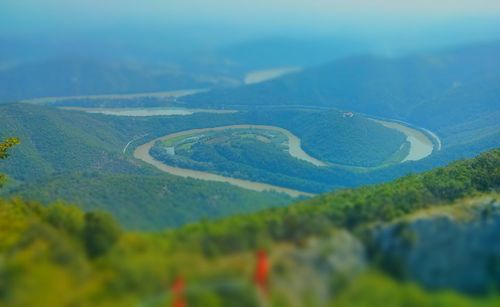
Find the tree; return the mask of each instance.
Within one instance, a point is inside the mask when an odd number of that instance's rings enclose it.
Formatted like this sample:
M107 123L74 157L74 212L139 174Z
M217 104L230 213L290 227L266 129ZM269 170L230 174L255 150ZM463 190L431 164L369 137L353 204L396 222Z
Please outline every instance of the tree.
M9 156L8 151L10 148L20 143L19 139L17 138L8 138L1 142L0 145L0 160L2 160L8 157ZM1 174L0 175L0 187L2 186L6 179L5 175Z
M95 258L104 254L110 249L119 238L121 231L120 227L116 223L114 219L109 215L103 212L89 212L85 214L84 240L87 253L91 258Z
M8 150L12 147L20 143L19 139L17 138L7 138L1 143L0 144L0 159L4 159L8 157Z

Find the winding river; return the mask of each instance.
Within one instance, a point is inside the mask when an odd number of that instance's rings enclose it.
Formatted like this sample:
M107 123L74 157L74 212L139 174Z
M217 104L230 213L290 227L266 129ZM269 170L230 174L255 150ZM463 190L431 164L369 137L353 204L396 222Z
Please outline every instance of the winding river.
M185 136L195 134L211 131L218 131L230 129L262 129L276 131L282 133L288 137L289 153L296 158L309 162L315 165L326 165L325 163L310 156L302 150L300 143L300 139L287 130L278 127L261 125L232 125L212 128L194 129L170 134L153 140L136 148L134 152L134 157L143 161L165 172L178 176L203 180L222 182L229 183L233 185L252 190L259 191L274 191L287 194L293 197L306 196L313 196L314 194L301 191L263 183L240 179L218 175L212 173L170 166L152 157L149 152L157 141L164 141L181 136Z
M330 165L305 153L301 146L301 140L289 131L285 129L273 126L261 125L232 125L219 127L187 130L166 135L155 139L136 148L133 154L135 158L139 159L157 168L162 171L181 177L212 181L229 183L233 185L252 190L259 191L274 191L287 194L293 197L306 196L313 196L314 194L264 183L234 178L201 171L170 166L152 157L149 152L157 141L163 141L178 137L201 133L211 131L219 131L229 129L260 129L276 131L285 135L288 139L288 151L291 156L321 167ZM397 130L405 134L410 145L410 150L408 155L400 162L420 160L430 155L433 151L434 145L429 136L418 130L396 122L385 121L374 119L373 120L388 128ZM436 140L440 144L439 139Z
M371 119L374 121L388 128L400 131L407 136L406 141L410 143L410 150L408 154L401 162L402 163L408 161L417 161L422 159L432 154L434 148L434 144L427 135L422 132L418 130L396 122L382 121L383 120ZM428 132L432 137L436 138L438 144L438 151L440 148L440 141L435 134Z
M195 113L203 113L226 114L236 113L239 111L233 110L227 110L205 109L184 108L174 107L164 107L132 108L99 108L77 107L60 107L60 109L75 111L80 111L88 113L100 114L118 116L132 116L139 117L160 116L187 115L191 115Z

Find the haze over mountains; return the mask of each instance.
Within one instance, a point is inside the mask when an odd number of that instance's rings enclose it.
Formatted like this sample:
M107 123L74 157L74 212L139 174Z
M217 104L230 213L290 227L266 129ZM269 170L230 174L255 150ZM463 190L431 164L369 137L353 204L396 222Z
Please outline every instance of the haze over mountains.
M396 58L388 58L373 56L353 56L264 83L240 88L218 90L189 97L182 100L197 106L211 105L231 107L240 105L249 106L311 106L330 107L386 117L396 118L435 128L482 114L490 112L498 106L496 99L498 92L499 68L498 54L500 50L500 43L492 43L467 46L440 52L433 52ZM443 118L450 113L443 112L453 103L456 108L447 111L457 112L443 123ZM481 87L479 91L466 90L473 87Z
M320 1L312 5L296 0L296 4L280 7L281 13L274 16L279 6L261 1L252 5L232 4L225 0L217 1L210 10L188 12L187 7L198 1L188 0L184 6L175 2L161 3L149 0L143 8L137 9L135 0L126 4L113 0L104 5L77 3L69 5L59 0L46 0L43 6L36 1L25 1L21 4L10 0L1 3L0 14L0 102L8 102L28 98L159 91L204 87L227 87L241 84L246 74L251 71L288 66L301 67L317 66L339 58L355 55L399 56L424 53L460 45L498 40L498 19L493 15L494 10L470 10L470 3L455 3L453 11L442 9L431 15L421 8L412 10L394 3L383 5L365 14L355 13L358 6L353 3L330 9L338 5L338 1ZM234 17L244 11L245 18ZM147 19L137 12L149 15ZM295 17L291 22L288 13ZM273 15L267 11L273 7Z
M265 306L499 306L500 296L500 2L484 0L403 1L281 0L230 1L226 0L132 0L122 1L0 0L0 306L198 306L202 307Z
M46 201L64 199L94 206L98 203L112 205L113 199L105 200L96 193L77 198L69 193L57 197L65 186L59 173L66 173L70 176L82 176L74 172L104 171L110 174L139 174L143 172L122 156L121 150L131 140L143 135L145 141L161 135L186 129L250 123L282 126L301 137L305 150L319 157L332 157L332 162L374 167L389 158L369 149L377 147L382 154L383 131L372 128L360 118L365 115L406 122L430 130L435 143L432 155L421 161L390 165L361 174L344 169L328 170L293 171L294 175L285 180L275 174L263 181L314 192L388 180L409 172L425 170L460 158L471 157L483 151L500 145L499 100L500 65L497 55L500 50L500 45L494 42L457 47L445 50L392 58L377 56L352 56L316 66L269 81L247 86L233 86L179 98L175 100L159 98L149 99L138 97L107 99L109 106L178 106L198 108L235 108L241 110L238 114L218 115L199 114L191 118L123 118L110 116L86 115L44 107L8 105L2 107L6 119L3 123L2 135L6 136L14 134L32 141L35 146L27 147L31 142L22 144L13 164L5 169L13 178L27 185L18 187L11 192L42 196ZM54 94L61 93L99 93L101 89L121 89L133 92L146 88L150 90L165 89L164 76L140 77L141 69L124 71L118 67L111 70L88 63L78 68L83 84L75 87L67 78L58 79L42 78L36 75L46 69L33 69L33 82L50 81L56 92L50 92L50 87L27 86L34 91L39 90ZM71 99L44 103L85 107L103 105L105 100L97 98ZM241 177L262 179L262 172L281 172L279 176L290 176L289 172L277 165L258 170L259 178L248 174ZM6 73L7 83L24 89L28 81L14 78L14 74ZM55 70L54 75L70 75L76 66L64 65L60 74ZM173 76L172 90L184 80L178 76ZM350 120L340 116L344 112L354 112L355 118ZM40 184L54 176L54 186ZM270 205L287 202L283 199L270 200ZM386 142L387 148L396 148L401 145ZM158 225L167 225L172 222L157 220ZM332 108L331 113L325 113L321 108ZM93 131L86 131L87 124L93 127ZM60 159L61 152L65 152L64 159ZM138 215L150 216L146 211ZM372 134L367 133L362 129L370 129ZM132 143L131 151L138 143ZM178 198L174 192L172 200ZM35 179L40 183L33 185Z
M500 50L500 43L488 43L458 47L439 52L432 52L393 59L375 56L355 56L335 61L329 64L318 66L274 80L254 85L231 89L222 89L183 98L182 101L191 106L213 106L229 108L307 107L332 108L401 120L432 130L442 137L443 149L451 149L455 146L466 146L480 148L488 148L499 139L499 117L500 73L498 57ZM456 150L463 152L463 148Z

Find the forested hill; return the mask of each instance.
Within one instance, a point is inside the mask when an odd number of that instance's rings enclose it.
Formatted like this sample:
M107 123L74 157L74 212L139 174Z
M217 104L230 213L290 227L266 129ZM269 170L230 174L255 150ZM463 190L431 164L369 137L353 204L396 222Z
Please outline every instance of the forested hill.
M190 105L207 105L215 107L234 106L265 106L290 105L331 107L390 118L405 120L415 124L434 129L464 122L481 115L499 111L500 82L500 43L490 43L437 52L399 58L387 58L372 56L358 56L340 60L321 66L259 84L232 89L222 89L183 98Z
M0 162L0 173L4 173L9 177L8 186L0 190L0 195L12 197L18 195L48 203L60 200L77 204L83 210L103 209L112 213L126 228L143 229L157 229L169 226L177 226L202 219L214 218L236 213L248 212L289 203L292 199L287 196L270 192L262 193L243 189L227 184L194 180L168 175L142 164L123 152L124 146L133 139L147 134L160 135L200 123L227 122L214 116L201 117L142 119L131 120L127 118L98 116L81 112L73 112L27 104L5 104L0 106L0 140L12 136L19 137L21 144L12 149L12 154L8 161Z
M11 163L2 163L0 168L14 179L22 181L38 179L57 172L83 170L93 171L116 170L123 170L131 168L120 153L120 149L128 140L128 136L115 129L108 123L83 113L67 112L53 108L49 108L20 104L9 104L0 106L1 124L0 138L15 136L22 140L22 144L14 149L14 154L11 158Z
M500 187L500 149L495 149L472 159L459 161L425 173L406 176L389 183L327 193L306 201L282 208L278 208L246 216L231 218L199 227L196 224L177 231L181 234L193 232L205 237L204 242L210 242L222 249L226 248L230 250L251 248L265 243L259 242L260 238L276 241L299 241L313 235L324 235L331 227L343 227L353 230L360 226L376 222L389 221L422 209L446 205L458 199L483 193L497 191ZM251 241L240 240L240 235L244 237L249 229L253 229ZM213 240L208 239L214 234Z
M44 207L32 202L14 201L0 201L0 254L3 262L0 268L0 303L5 306L34 305L53 306L82 305L128 306L145 305L157 306L169 304L180 295L191 306L260 306L264 300L272 306L288 306L293 303L299 306L366 306L379 302L385 306L498 306L500 271L495 264L500 262L500 249L497 235L500 228L500 150L496 149L469 160L462 161L425 173L402 178L391 183L331 193L285 208L269 210L255 214L237 216L213 222L203 222L160 233L125 232L106 214L93 212L83 213L77 208L61 204ZM254 252L263 248L259 255L266 257L270 267L268 283L263 284L252 278L255 263ZM264 296L257 293L264 287Z

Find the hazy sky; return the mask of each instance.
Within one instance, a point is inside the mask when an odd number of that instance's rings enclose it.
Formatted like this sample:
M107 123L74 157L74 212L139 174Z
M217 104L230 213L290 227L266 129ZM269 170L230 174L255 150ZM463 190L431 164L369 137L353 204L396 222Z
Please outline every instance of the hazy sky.
M308 37L312 36L353 38L377 42L378 45L387 44L388 51L394 45L418 45L423 43L442 45L484 40L498 39L500 35L500 0L287 0L0 0L0 38L10 38L9 44L19 38L44 43L57 42L66 49L68 40L79 43L89 39L108 43L128 41L133 45L147 48L154 43L161 41L170 49L183 44L189 48L193 43L206 48L269 36L285 36Z
M335 11L360 13L371 11L413 14L425 14L430 13L451 14L487 13L500 9L500 1L496 0L416 0L412 1L404 0L1 0L0 7L16 10L43 10L47 12L51 10L82 12L82 11L112 13L110 14L166 13L170 11L181 12L192 12L198 15L212 14L221 15L238 12L243 14L251 12L256 13L264 11L285 12L313 12L321 15L334 13Z
M410 18L418 19L436 17L445 18L458 17L500 15L500 0L324 0L0 0L0 13L4 26L28 27L33 26L33 22L42 20L46 24L85 25L89 27L98 24L113 24L126 22L145 23L164 23L175 22L180 23L204 22L261 23L272 22L287 25L295 22L314 23L336 20L352 20L358 18L381 18L385 19Z

